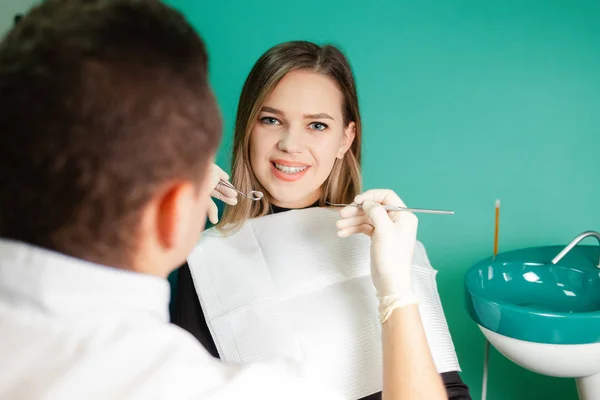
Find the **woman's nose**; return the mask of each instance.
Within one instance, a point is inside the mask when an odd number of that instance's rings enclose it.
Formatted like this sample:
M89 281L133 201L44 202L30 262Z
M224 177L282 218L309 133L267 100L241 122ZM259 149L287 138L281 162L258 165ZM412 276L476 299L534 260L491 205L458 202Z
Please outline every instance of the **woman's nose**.
M304 150L305 144L303 141L303 133L301 129L295 128L290 128L281 133L282 135L278 144L278 148L282 151L289 153L300 153Z

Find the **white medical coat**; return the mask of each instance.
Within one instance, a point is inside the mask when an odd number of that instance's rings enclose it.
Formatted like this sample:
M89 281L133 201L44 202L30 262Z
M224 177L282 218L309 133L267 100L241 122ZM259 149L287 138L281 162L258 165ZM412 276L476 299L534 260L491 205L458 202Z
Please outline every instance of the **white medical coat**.
M168 322L169 285L165 279L93 264L18 242L0 240L0 398L13 400L38 399L250 399L259 392L262 398L284 399L309 398L334 398L315 382L304 380L305 376L297 365L283 361L241 366L226 365L215 359L189 334Z

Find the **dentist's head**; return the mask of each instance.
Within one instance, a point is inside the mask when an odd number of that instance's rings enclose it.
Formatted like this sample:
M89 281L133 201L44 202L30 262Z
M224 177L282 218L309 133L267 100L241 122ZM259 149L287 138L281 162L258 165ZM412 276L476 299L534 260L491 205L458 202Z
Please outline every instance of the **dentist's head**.
M46 0L26 14L0 43L0 237L24 242L97 263L164 276L183 262L204 226L211 182L206 177L221 135L221 119L207 76L207 55L202 40L181 14L156 0Z

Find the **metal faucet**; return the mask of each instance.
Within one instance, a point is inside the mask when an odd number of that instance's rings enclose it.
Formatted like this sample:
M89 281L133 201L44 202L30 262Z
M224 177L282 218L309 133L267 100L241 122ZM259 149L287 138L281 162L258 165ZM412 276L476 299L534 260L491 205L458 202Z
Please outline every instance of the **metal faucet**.
M593 231L586 231L579 235L570 243L552 260L552 264L556 264L571 250L580 242L587 237L592 236L598 239L600 245L600 233ZM596 267L600 270L600 255L599 260Z

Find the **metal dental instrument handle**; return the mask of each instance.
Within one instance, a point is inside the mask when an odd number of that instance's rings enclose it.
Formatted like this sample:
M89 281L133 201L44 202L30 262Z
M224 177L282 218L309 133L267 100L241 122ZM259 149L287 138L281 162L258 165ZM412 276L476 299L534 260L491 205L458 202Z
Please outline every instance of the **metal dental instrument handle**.
M222 179L220 179L219 184L227 187L246 197L251 200L256 201L261 200L264 196L263 192L252 190L247 193L242 192L234 187L231 183Z
M384 209L388 211L401 211L417 213L437 214L448 215L454 215L454 211L440 210L428 209L410 208L395 206L383 205ZM362 205L358 204L335 204L327 202L325 204L336 207L340 207L353 206L362 209Z

